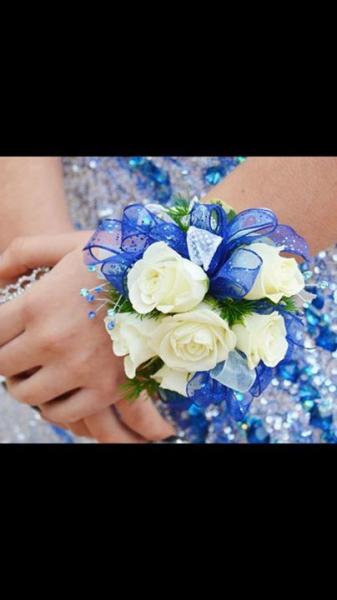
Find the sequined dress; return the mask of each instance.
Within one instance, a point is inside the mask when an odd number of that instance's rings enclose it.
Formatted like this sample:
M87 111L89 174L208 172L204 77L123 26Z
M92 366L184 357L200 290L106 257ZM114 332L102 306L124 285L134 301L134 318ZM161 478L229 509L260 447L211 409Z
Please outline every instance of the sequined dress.
M302 265L307 281L317 294L312 306L306 310L306 331L305 345L313 350L296 350L290 361L278 368L276 376L261 397L254 400L245 419L239 423L234 422L217 406L210 406L204 411L181 411L169 409L166 405L160 404L159 409L175 423L180 441L197 443L337 443L337 245L318 254L312 265ZM73 222L76 228L94 228L100 218L107 216L119 216L123 207L130 202L138 201L167 203L174 193L204 195L245 159L238 157L67 157L63 159L66 194ZM33 410L14 401L6 394L0 391L0 442L70 443L87 441L44 422Z

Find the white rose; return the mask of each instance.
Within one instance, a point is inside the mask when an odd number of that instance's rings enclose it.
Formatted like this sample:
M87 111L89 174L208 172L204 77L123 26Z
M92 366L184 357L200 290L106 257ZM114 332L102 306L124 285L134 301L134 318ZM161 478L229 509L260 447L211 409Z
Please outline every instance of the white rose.
M165 365L155 373L152 378L160 384L160 387L166 389L179 393L180 395L187 396L186 387L187 389L187 383L189 376L189 372L185 370L172 369Z
M168 368L191 372L210 370L227 358L229 351L235 347L236 337L229 327L227 322L205 304L200 304L196 310L163 318L157 328L152 335L151 344L155 353L162 359Z
M274 246L263 243L254 243L246 247L255 252L262 258L263 262L258 275L252 288L245 298L249 300L255 300L263 298L268 298L277 304L281 300L282 296L290 297L299 293L304 287L305 283L304 278L295 259L293 258L287 258L280 256L280 252L283 250L283 246L279 247Z
M152 334L157 325L152 319L142 319L131 313L118 313L113 320L109 317L105 317L105 322L106 328L113 342L113 351L116 356L125 356L124 363L124 367L127 377L131 378L135 377L136 369L143 363L153 357L155 353L149 343ZM113 330L107 327L112 320L114 324Z
M145 251L143 258L136 262L128 273L127 282L130 300L134 309L139 313L144 314L151 312L155 308L164 313L189 311L199 304L203 299L208 289L209 282L206 274L201 267L182 257L164 242L156 242Z
M282 316L275 311L268 315L262 315L254 313L245 317L244 324L239 324L232 326L237 338L236 347L244 353L248 360L248 365L250 369L254 369L258 364L262 360L267 367L274 367L284 358L288 348L288 343L286 339L287 332L284 320Z

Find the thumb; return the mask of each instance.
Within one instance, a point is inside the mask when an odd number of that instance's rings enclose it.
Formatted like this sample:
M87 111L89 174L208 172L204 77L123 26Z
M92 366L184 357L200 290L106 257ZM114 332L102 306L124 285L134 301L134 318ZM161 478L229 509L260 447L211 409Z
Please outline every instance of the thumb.
M90 231L75 232L60 234L31 236L15 238L0 257L0 281L11 281L37 267L53 267L68 253L82 245L84 246L92 234Z

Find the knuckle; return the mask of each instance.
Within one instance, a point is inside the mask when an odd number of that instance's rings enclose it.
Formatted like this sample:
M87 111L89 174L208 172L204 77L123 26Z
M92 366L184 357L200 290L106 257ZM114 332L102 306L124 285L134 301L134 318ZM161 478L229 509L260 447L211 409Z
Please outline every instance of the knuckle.
M61 329L51 328L53 327L48 327L39 332L39 339L38 341L40 349L45 351L50 350L54 352L62 351L63 353L69 339L68 334Z
M52 421L59 423L74 424L80 421L83 416L79 407L66 400L61 401L55 401L55 405L53 402L45 404L42 409L43 416Z
M20 386L18 386L11 390L11 393L18 402L25 404L36 404L37 402L35 397L32 393L28 386L24 385Z
M71 422L72 421L68 418L65 419L65 414L64 407L60 406L55 406L51 403L46 403L42 408L42 416L50 421L57 423L67 422Z

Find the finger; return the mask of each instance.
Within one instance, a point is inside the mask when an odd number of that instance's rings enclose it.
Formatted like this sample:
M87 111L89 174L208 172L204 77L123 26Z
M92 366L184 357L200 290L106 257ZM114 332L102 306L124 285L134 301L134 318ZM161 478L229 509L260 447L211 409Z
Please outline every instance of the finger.
M172 425L167 422L160 414L156 408L153 401L145 394L141 394L138 399L132 402L132 403L125 399L120 400L114 405L121 420L131 429L148 440L155 441L161 440L176 434Z
M22 309L23 303L23 296L19 296L19 297L7 303L0 306L0 346L10 341L23 332L25 327L24 325Z
M84 243L90 236L91 232L82 232L72 232L63 234L31 236L16 238L13 241L3 253L0 258L0 280L6 280L11 281L20 275L40 266L53 267L69 252L75 249L79 244Z
M90 433L98 442L103 443L143 443L146 441L138 435L132 432L120 422L113 409L113 407L108 407L89 417L84 420L88 429L89 429Z
M82 420L75 423L70 424L72 425L67 426L75 435L81 437L91 438L93 437L90 432L84 420Z
M4 345L0 347L0 370L1 374L7 377L12 377L20 374L24 374L28 375L27 371L34 369L35 370L40 365L37 357L32 353L27 334L25 333L19 335ZM31 372L33 376L35 371Z
M66 399L56 399L44 404L43 411L46 417L57 422L66 422L71 424L90 416L101 410L101 399L96 391L86 388L82 388L84 389L76 390Z
M80 437L88 437L88 438L92 437L84 421L84 420L79 421L75 423L70 424L66 423L58 423L47 418L44 414L43 405L41 408L41 414L44 420L49 423L56 426L66 430L69 430L76 435Z
M74 383L72 374L64 371L61 367L57 368L53 366L48 366L41 368L31 376L24 379L19 376L9 377L7 380L8 389L12 395L20 402L27 404L41 406L48 402L53 401L61 403L66 402L68 397L70 397L78 390ZM56 419L60 422L64 419ZM80 416L74 420L79 420Z

